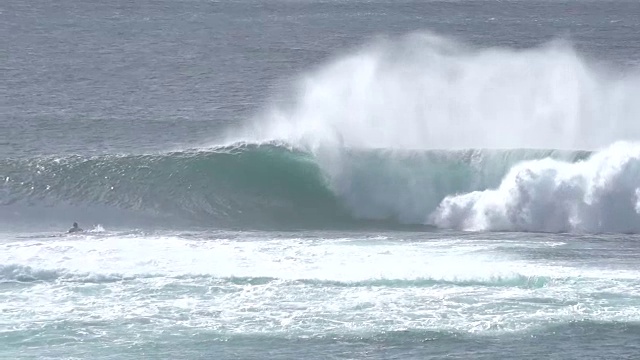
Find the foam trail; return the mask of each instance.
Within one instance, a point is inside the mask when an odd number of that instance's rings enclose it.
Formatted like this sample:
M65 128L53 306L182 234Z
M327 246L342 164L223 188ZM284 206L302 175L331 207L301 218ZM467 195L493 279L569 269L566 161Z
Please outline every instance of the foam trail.
M431 221L440 227L470 230L503 230L557 232L579 231L594 232L640 232L640 143L618 142L580 162L570 163L549 159L525 162L512 168L497 189L480 191L446 197L431 217Z
M616 77L591 64L567 44L559 42L524 50L497 48L478 49L452 40L428 34L412 34L398 39L381 40L325 66L301 79L290 106L276 106L249 127L242 138L254 141L282 140L325 152L336 147L402 149L538 148L555 149L594 149L609 145L614 141L640 138L640 124L636 121L640 111L636 96L640 88L638 76ZM330 163L335 162L335 156L327 156Z

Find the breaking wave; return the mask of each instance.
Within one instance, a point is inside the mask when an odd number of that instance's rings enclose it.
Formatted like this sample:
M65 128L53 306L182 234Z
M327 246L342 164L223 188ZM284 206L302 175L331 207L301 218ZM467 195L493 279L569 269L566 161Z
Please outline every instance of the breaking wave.
M4 206L16 206L20 204L55 206L62 204L79 207L101 206L158 216L167 219L188 219L209 226L291 227L310 226L327 228L379 222L383 226L397 224L427 224L427 218L447 195L496 187L511 167L523 161L550 157L572 162L586 158L590 153L547 150L470 150L449 151L427 150L403 151L341 149L341 173L328 176L313 153L278 144L240 144L200 152L178 152L169 154L54 158L48 157L24 160L5 160L1 162L3 185L0 200Z
M496 188L456 195L447 196L432 217L432 221L441 227L471 230L483 230L559 232L640 232L640 144L621 142L591 156L586 160L575 163L568 163L547 158L523 163L513 167Z
M378 40L303 77L286 101L278 101L248 126L231 130L227 144L197 150L143 155L74 156L0 160L0 216L24 206L88 210L98 208L161 219L165 225L184 220L211 227L276 228L425 225L466 230L640 232L639 144L631 142L640 138L638 95L640 80L629 72L620 76L596 67L565 43L553 43L530 49L479 48L430 34L413 34L404 37ZM596 152L555 149L601 149Z

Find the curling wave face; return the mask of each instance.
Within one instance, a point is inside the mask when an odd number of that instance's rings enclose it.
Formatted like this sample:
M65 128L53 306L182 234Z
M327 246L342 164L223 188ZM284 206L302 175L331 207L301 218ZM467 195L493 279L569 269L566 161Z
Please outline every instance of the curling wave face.
M289 227L294 226L307 226L327 228L350 226L378 221L381 225L426 224L429 216L447 195L486 189L497 185L512 166L523 161L550 157L572 162L586 158L590 153L547 150L467 150L453 151L431 150L400 151L341 149L339 157L340 171L329 173L323 169L323 160L309 152L278 144L238 144L206 151L143 155L53 158L48 157L25 160L3 160L3 191L0 200L7 207L25 204L55 206L62 203L74 206L101 206L164 217L188 219L209 226Z
M430 34L414 34L396 39L382 39L304 76L286 103L279 102L243 129L231 129L227 143L193 150L146 155L76 156L58 158L0 159L0 196L1 212L19 206L69 206L79 208L98 207L162 218L167 223L184 220L212 227L240 226L244 228L322 227L331 228L378 224L384 227L417 224L467 230L635 232L640 231L638 212L638 145L630 141L640 138L638 91L640 84L637 75L616 76L596 68L565 44L557 43L525 50L481 49ZM599 149L598 152L557 149Z

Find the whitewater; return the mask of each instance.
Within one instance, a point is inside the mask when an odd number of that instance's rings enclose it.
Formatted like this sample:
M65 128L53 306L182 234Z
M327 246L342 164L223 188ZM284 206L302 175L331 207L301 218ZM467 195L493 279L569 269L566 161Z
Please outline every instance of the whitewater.
M113 358L165 357L203 358L214 353L226 357L258 358L268 353L275 358L287 358L311 351L337 356L354 351L362 357L384 358L398 356L437 358L453 351L460 356L478 357L477 350L487 351L481 358L491 358L503 352L542 356L547 351L536 347L542 340L555 352L579 337L593 347L607 345L610 339L638 332L640 289L634 258L640 253L636 241L615 237L576 238L534 235L523 241L515 237L420 233L386 233L380 236L316 233L213 232L209 233L153 234L107 232L100 229L85 235L52 239L18 238L3 242L1 254L3 340L2 357L12 357L18 350L24 357L65 358L105 352L116 354ZM635 341L619 351L625 355L638 351Z
M520 1L360 2L162 1L131 4L65 1L27 5L11 0L0 8L9 55L1 81L9 86L0 114L0 358L49 359L295 359L427 359L634 358L640 350L640 123L637 4L629 1L589 2L588 10L574 12L577 1ZM75 220L86 230L76 235L65 232Z

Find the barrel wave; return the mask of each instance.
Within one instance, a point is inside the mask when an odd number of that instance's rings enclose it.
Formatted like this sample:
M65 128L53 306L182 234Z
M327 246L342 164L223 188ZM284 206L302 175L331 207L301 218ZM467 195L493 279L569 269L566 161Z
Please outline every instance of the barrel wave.
M28 217L19 215L38 207L40 219L64 210L67 223L70 215L91 213L96 223L105 218L150 218L170 227L187 222L207 227L280 228L402 227L408 225L479 231L610 232L640 232L640 146L639 103L640 77L636 70L616 71L595 65L563 41L529 49L481 48L432 34L422 33L372 42L303 76L283 99L277 98L252 120L228 131L227 137L208 146L191 144L192 150L140 155L67 156L0 160L0 220L11 214L16 221Z
M240 222L261 224L312 220L318 218L335 218L338 210L336 199L326 186L321 173L311 157L302 152L272 145L263 146L239 144L207 151L178 152L148 155L101 156L85 158L76 156L59 158L46 157L26 160L5 160L2 165L4 184L2 203L6 205L41 205L57 207L61 204L80 207L99 207L125 210L132 214L162 218L172 221L187 220L215 226L222 226Z
M460 193L485 190L499 185L501 180L514 165L526 160L552 158L572 162L587 158L590 153L549 150L399 150L342 148L333 153L331 172L326 166L327 158L312 151L276 143L260 144L237 144L200 151L189 151L142 155L111 155L88 157L42 157L30 159L5 159L1 165L3 182L1 196L3 208L44 207L55 213L62 206L80 209L97 208L160 219L168 225L187 221L209 227L290 228L301 227L334 228L360 226L376 226L433 225L429 218L445 197Z

